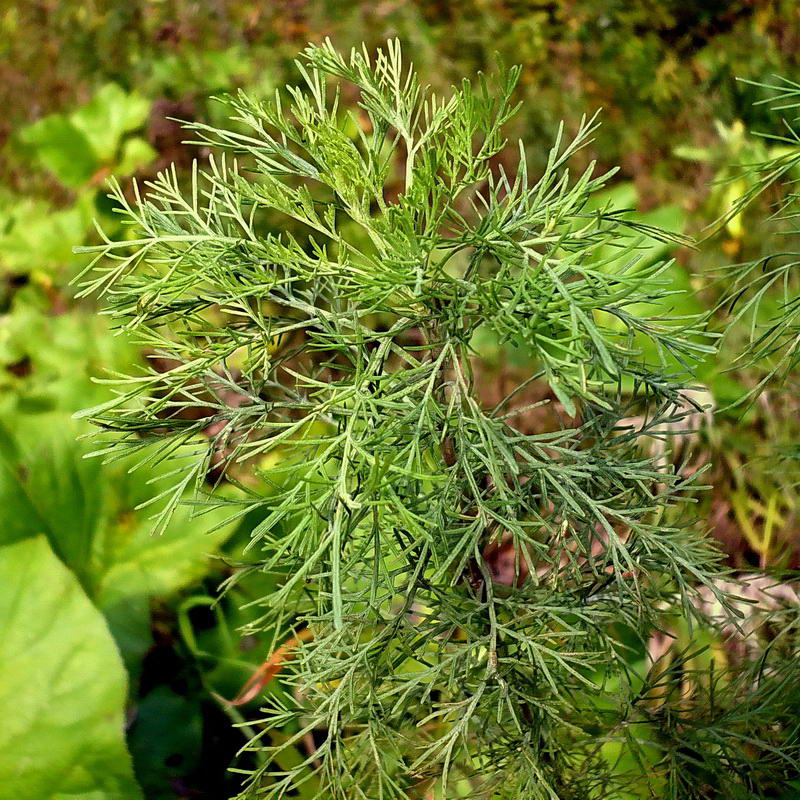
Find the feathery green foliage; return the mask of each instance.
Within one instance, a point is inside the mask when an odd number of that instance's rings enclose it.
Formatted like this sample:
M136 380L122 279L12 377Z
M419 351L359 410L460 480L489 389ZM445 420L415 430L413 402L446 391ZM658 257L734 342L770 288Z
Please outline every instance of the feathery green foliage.
M587 201L612 175L569 171L572 154L590 141L597 121L585 118L572 140L560 131L541 176L529 175L522 143L515 158L506 153L502 127L514 113L515 68L500 71L494 84L482 75L439 98L422 87L394 41L381 51L340 56L329 43L307 48L297 66L305 84L262 104L242 94L224 99L233 114L231 127L188 126L216 154L182 187L173 169L130 197L116 184L111 193L132 236L94 246L82 291L104 294L113 320L152 353L153 367L140 375L116 376L118 398L86 413L113 436L99 452L175 462L172 489L157 497L159 530L189 490L201 496L196 508L229 507L232 519L257 511L250 553L231 581L258 569L280 578L251 631L270 633L274 646L303 625L312 630L281 677L292 691L266 709L265 732L249 746L262 751L262 768L247 777L244 795L278 798L299 789L307 796L380 799L412 797L617 798L627 791L670 797L757 797L797 771L791 735L793 674L746 664L746 679L720 674L694 650L661 671L644 668L644 642L670 623L714 625L700 610L700 589L726 610L730 600L717 588L718 556L693 524L687 499L696 487L677 470L643 454L642 440L663 437L687 412L686 384L692 364L715 350L704 318L647 315L669 303L668 262L639 262L636 238L681 241L613 210L588 210ZM539 370L492 408L481 401L482 341L531 353ZM534 434L523 430L526 385L546 381L563 424ZM236 496L203 491L210 470L236 483ZM405 175L402 194L387 197L384 184L395 169ZM510 552L513 568L499 571L491 552ZM761 758L769 777L757 785L748 773ZM315 730L316 748L291 760ZM687 680L701 687L689 700L679 687ZM344 106L354 88L358 106Z
M752 261L745 262L723 270L724 279L729 285L720 307L727 312L728 329L734 331L743 325L749 330L747 343L734 367L742 369L755 368L760 376L757 384L742 400L752 401L770 382L784 383L800 364L800 253L790 248L785 248ZM782 196L773 218L781 227L779 231L786 239L797 234L798 194L793 188L800 162L800 135L793 126L797 118L784 119L785 134L780 136L763 134L763 138L775 145L776 153L768 159L746 165L735 177L749 177L751 187L728 212L724 219L730 218L771 187L785 183L790 190ZM769 104L775 112L796 112L800 106L800 84L780 77L773 85L744 81L771 93L768 97L758 101L757 105Z

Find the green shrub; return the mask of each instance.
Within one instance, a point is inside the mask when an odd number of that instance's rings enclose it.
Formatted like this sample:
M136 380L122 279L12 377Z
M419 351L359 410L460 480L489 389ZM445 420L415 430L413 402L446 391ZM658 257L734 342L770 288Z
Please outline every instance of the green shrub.
M371 60L365 49L342 58L329 44L307 48L298 67L306 82L268 103L230 96L231 127L189 126L216 153L185 190L172 170L130 197L116 185L112 194L132 235L81 250L95 253L82 291L105 294L110 316L154 357L149 371L119 379L119 396L86 414L111 435L109 452L174 462L173 488L163 493L155 524L161 528L189 490L198 495L197 511L228 507L231 519L258 510L263 520L251 530L250 554L230 584L255 571L279 575L278 589L261 600L263 615L246 630L292 646L297 657L280 675L290 692L270 698L262 733L251 742L263 765L248 777L243 795L362 798L427 797L568 798L776 796L796 774L797 674L782 645L721 659L717 635L735 630L737 613L714 548L694 523L689 502L697 484L661 455L646 455L648 441L667 439L697 407L690 392L693 367L716 349L704 315L671 313L670 261L640 258L656 242L683 241L612 208L588 203L613 174L569 173L569 158L592 138L595 119L584 120L573 139L561 132L539 177L529 174L522 145L512 174L499 165L518 69L463 83L444 98L426 91L391 42ZM486 364L497 348L528 353L537 369L490 407L485 401ZM550 403L553 425L530 432L522 424L530 410ZM695 644L658 658L663 631L677 631ZM208 474L227 474L239 494L205 492ZM791 620L782 609L770 618L791 636ZM395 172L403 176L399 195L385 191ZM544 384L550 393L531 400L530 388ZM343 107L355 89L358 106Z

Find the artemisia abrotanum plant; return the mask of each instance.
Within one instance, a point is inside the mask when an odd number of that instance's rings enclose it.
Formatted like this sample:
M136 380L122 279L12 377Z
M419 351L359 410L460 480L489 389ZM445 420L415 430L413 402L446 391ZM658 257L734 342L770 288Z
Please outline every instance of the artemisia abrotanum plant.
M528 168L525 143L508 147L502 128L517 111L513 99L518 67L464 82L442 97L423 87L395 41L371 56L364 48L343 57L329 44L307 47L297 65L303 83L265 101L227 96L231 126L189 125L214 154L182 182L174 168L142 187L111 192L130 234L84 249L97 255L84 274L83 292L102 295L115 324L139 340L151 366L115 379L117 398L87 414L113 437L106 451L174 462L174 488L157 499L160 530L177 504L197 496L199 530L204 507L226 505L232 518L255 519L247 558L229 580L263 570L279 579L248 632L265 635L275 649L298 632L296 658L279 673L284 692L272 692L254 749L260 756L242 791L247 797L394 798L493 798L750 797L764 774L779 785L794 769L786 749L786 675L766 663L700 671L694 651L675 654L662 670L645 665L645 645L656 632L677 625L709 626L696 599L701 589L725 610L730 604L717 586L718 556L689 514L693 483L662 458L650 457L641 442L666 435L686 412L693 364L715 350L704 319L669 315L668 263L641 259L642 239L680 242L680 237L639 224L627 214L589 202L614 173L569 172L574 153L591 141L596 119L584 119L571 139L560 129L542 171ZM530 361L530 372L492 405L486 403L484 359L497 350L515 349ZM525 416L549 401L557 423L530 431ZM208 491L209 473L234 488Z

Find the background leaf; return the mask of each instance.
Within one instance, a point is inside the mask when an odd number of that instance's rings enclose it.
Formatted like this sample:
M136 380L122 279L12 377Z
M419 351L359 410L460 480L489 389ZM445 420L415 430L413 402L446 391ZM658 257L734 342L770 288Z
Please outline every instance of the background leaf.
M127 682L122 662L101 614L92 605L69 570L58 560L44 537L37 536L0 548L0 627L5 632L0 642L0 708L5 709L0 734L0 782L5 796L21 800L79 800L138 800L142 795L133 778L131 762L124 743L123 726Z
M146 120L149 110L149 104L146 99L135 93L126 93L118 84L109 83L98 90L90 102L73 113L70 118L74 126L86 137L98 159L104 162L112 160L115 156L121 140L125 134L142 126Z
M55 114L44 118L20 131L19 138L23 144L33 149L37 160L66 186L75 188L81 186L89 180L98 167L97 158L85 133L68 118L59 114Z
M89 597L105 614L131 671L135 676L140 658L152 643L149 627L149 599L166 598L202 577L209 569L208 553L214 552L230 533L228 527L208 536L208 527L225 516L218 512L195 521L188 506L179 510L170 529L160 536L153 535L148 510L135 510L160 485L157 470L128 471L129 463L121 462L104 465L99 458L83 458L87 450L76 441L79 431L75 424L65 424L59 415L38 415L35 433L0 431L0 542L11 542L40 533L45 534L57 556L72 570Z

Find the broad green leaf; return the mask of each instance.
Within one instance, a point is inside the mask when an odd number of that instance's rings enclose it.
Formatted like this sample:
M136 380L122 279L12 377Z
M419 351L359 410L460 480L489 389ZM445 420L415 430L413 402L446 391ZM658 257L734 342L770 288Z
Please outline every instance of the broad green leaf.
M73 124L86 137L98 159L103 162L110 162L116 157L123 135L144 126L151 105L146 99L135 93L127 93L118 84L110 83L100 89L88 104L74 112L70 118Z
M35 271L55 272L75 263L72 247L77 242L82 241L91 222L94 211L92 195L83 194L73 206L62 210L54 210L45 202L28 198L15 202L4 216L2 228L4 232L0 236L0 268L7 272L28 273Z
M55 114L41 119L21 130L18 135L21 142L30 148L41 165L52 172L62 183L69 187L79 187L86 183L99 167L99 162L91 143L84 130L75 125L69 118L59 114Z
M181 508L171 528L163 536L153 537L148 508L136 511L136 507L159 490L159 469L128 471L129 464L118 462L104 465L100 458L83 458L90 447L77 441L88 429L70 419L71 414L87 404L108 400L108 389L91 381L121 361L139 357L125 337L112 336L104 319L75 312L55 316L42 313L26 296L26 302L0 318L0 367L25 363L24 375L0 368L0 411L4 423L0 436L0 544L44 533L57 554L72 569L91 599L104 613L132 674L136 676L140 658L151 645L150 603L153 598L164 599L205 575L211 563L205 554L215 552L227 534L226 530L209 537L205 533L221 516L193 519L189 507Z
M70 115L52 114L22 129L18 135L19 141L29 149L42 166L49 170L66 186L74 188L84 186L101 167L112 165L119 156L121 162L114 167L117 173L127 174L153 158L153 150L141 139L120 152L124 137L129 133L142 127L146 121L150 106L149 101L136 93L128 93L116 84L110 83L100 89L90 102ZM74 237L68 244L74 245L82 237Z
M41 290L31 285L19 292L11 313L0 316L0 365L6 369L0 369L0 411L7 424L11 416L21 415L20 425L29 424L35 429L41 422L31 415L44 411L61 412L66 418L87 403L101 402L109 397L107 387L94 383L93 379L107 377L106 370L126 358L137 358L137 351L125 337L111 335L108 324L102 317L75 312L53 315L42 304ZM15 374L7 367L20 362L28 364L21 374Z
M85 595L73 575L53 553L45 537L35 536L0 548L0 672L0 780L3 796L20 800L134 800L143 797L134 780L130 758L124 742L124 709L127 687L123 664L102 616Z
M126 140L123 145L121 154L116 169L116 173L124 175L129 175L135 172L140 168L152 162L158 155L156 151L143 139L139 137L134 137Z
M139 658L151 644L149 629L149 599L165 598L200 579L212 566L207 554L214 553L230 532L227 527L209 536L205 531L224 518L220 513L195 519L189 507L180 508L166 533L154 536L148 510L135 508L160 489L159 469L128 471L129 463L103 464L99 458L84 458L87 448L76 441L80 428L57 415L39 415L35 433L24 425L12 435L7 429L0 433L0 542L17 540L44 532L58 556L75 574L89 597L106 615L130 668L135 671Z

